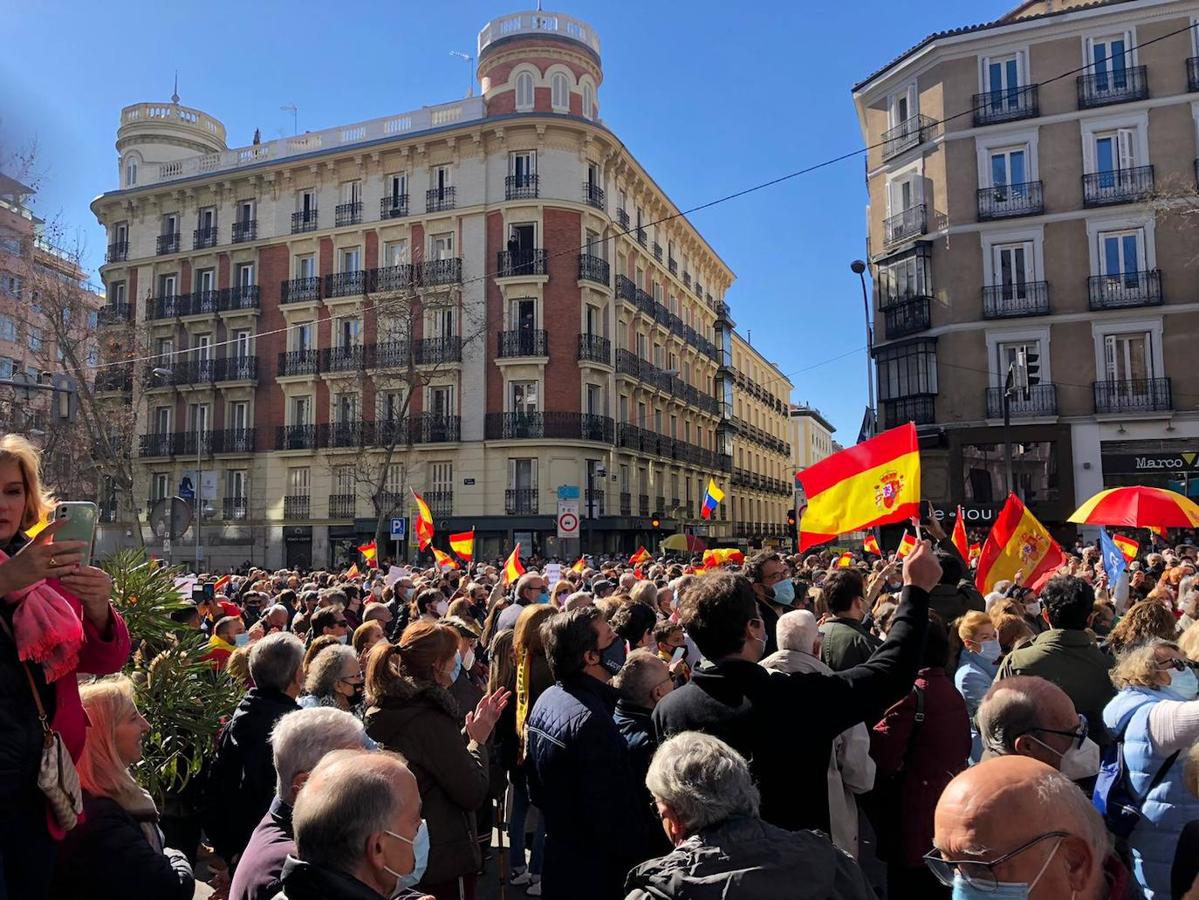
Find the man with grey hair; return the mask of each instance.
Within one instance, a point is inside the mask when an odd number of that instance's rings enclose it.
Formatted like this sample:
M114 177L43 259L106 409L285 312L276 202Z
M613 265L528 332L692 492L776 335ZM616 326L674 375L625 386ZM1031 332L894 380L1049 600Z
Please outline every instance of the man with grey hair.
M539 603L548 603L547 583L543 576L535 571L528 571L517 580L514 591L514 602L509 606L501 611L497 619L494 633L515 628L516 621L523 609L529 605Z
M834 737L827 770L831 838L836 845L857 858L859 850L859 820L856 796L870 791L874 786L876 766L870 755L870 735L864 723L857 723ZM821 637L815 616L808 610L796 610L782 615L777 622L777 639L780 649L760 662L768 670L789 673L803 672L829 675L833 672L820 658Z
M429 845L427 825L421 818L421 800L416 778L397 754L342 750L330 753L317 764L295 802L293 815L296 855L288 857L282 872L283 891L278 900L365 900L397 897L420 880L426 869Z
M296 702L303 680L302 666L304 651L303 643L294 634L278 633L266 636L251 647L249 664L250 673L255 685L245 696L217 739L217 751L205 789L202 822L215 850L233 870L254 829L267 811L275 791L275 771L268 738L277 721L286 713L299 709Z
M683 732L666 740L655 753L646 780L662 827L675 850L634 868L625 883L626 900L702 900L731 897L741 900L776 900L780 898L832 898L855 900L875 897L854 859L838 850L822 833L810 830L790 831L765 823L759 816L760 795L744 758L720 739L697 732Z
M266 610L264 617L266 624L268 633L282 632L286 630L289 619L289 613L287 607L280 603L276 603Z
M667 665L652 649L640 648L629 654L620 670L611 682L619 694L613 718L628 746L630 767L637 785L643 785L657 745L651 715L656 704L673 689L673 681ZM647 791L644 795L646 822L646 849L642 859L660 855L670 849L664 842L657 817L652 814L651 798Z
M367 745L363 723L350 713L326 706L287 713L279 720L270 737L276 774L276 793L266 814L258 824L241 858L229 892L229 900L272 900L282 888L281 874L287 856L296 854L292 825L292 813L297 794L312 770L326 754L336 750L361 750Z
M638 579L635 573L630 571L622 573L618 581L620 591L624 593L629 593L636 584Z
M984 697L976 713L976 719L984 750L982 759L1010 755L1022 755L1036 759L1062 772L1074 781L1092 778L1099 772L1100 749L1087 735L1087 728L1064 689L1046 679L1034 676L1014 676L994 683Z
M585 591L576 591L567 596L565 603L563 605L563 610L568 612L572 610L594 605L593 595Z

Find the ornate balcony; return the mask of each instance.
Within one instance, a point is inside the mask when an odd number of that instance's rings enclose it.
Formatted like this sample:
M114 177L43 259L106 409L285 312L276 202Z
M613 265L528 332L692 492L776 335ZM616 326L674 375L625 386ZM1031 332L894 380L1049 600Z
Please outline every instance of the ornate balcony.
M315 375L318 371L318 361L319 355L317 349L306 349L281 352L278 359L278 376Z
M106 262L110 263L114 262L125 261L127 258L129 245L127 240L114 242L108 245L106 256Z
M485 419L485 440L533 439L578 440L612 443L614 434L614 423L610 417L576 412L513 412L509 413L487 413Z
M256 219L233 221L231 237L232 243L240 243L255 240L257 237L257 223Z
M619 226L623 229L628 229L630 224L629 214L622 208L618 208L616 211L616 219Z
M424 338L413 341L412 348L416 364L431 365L462 362L462 340L460 336L447 336Z
M510 488L505 490L505 512L509 515L538 515L538 488Z
M156 243L156 249L157 255L164 255L179 252L180 246L180 233L176 232L175 233L158 235Z
M330 298L360 296L366 292L368 273L366 269L328 274L325 278L324 297Z
M1019 391L1014 391L1008 400L1010 418L1052 417L1057 415L1056 385L1049 383L1029 384L1029 395L1026 400ZM986 397L987 419L1000 419L1003 415L1003 399L1004 389L1000 387L987 388Z
M399 264L370 270L370 290L377 292L394 292L411 290L414 284L416 269L412 264Z
M1146 99L1149 95L1146 66L1134 66L1078 76L1076 80L1078 104L1079 110Z
M1094 382L1093 387L1095 410L1096 414L1139 413L1169 411L1173 409L1170 378L1149 378Z
M353 225L361 223L362 219L363 203L359 201L338 204L335 208L335 227L341 227Z
M455 208L455 188L451 186L426 190L426 212L430 213L435 212L451 210Z
M579 337L578 356L579 361L588 361L595 362L610 366L612 362L611 351L611 343L609 339L595 334L581 333Z
M1024 86L997 90L974 95L974 123L976 127L1007 122L1039 116L1038 85L1032 84Z
M541 329L518 329L510 331L501 332L497 334L497 357L502 358L541 357L548 356L548 333Z
M1042 182L1038 180L1024 183L1001 185L979 189L977 193L978 219L982 221L1041 214L1044 210Z
M167 433L141 434L139 441L139 456L143 458L152 457L169 457L172 453L174 435Z
M911 421L918 425L935 424L935 397L931 395L912 395L914 396L881 401L880 405L884 427L889 428L895 427Z
M248 519L248 498L244 496L236 497L224 497L222 503L222 518L227 521L238 521Z
M608 286L610 270L608 262L600 257L587 254L580 254L578 258L579 266L579 279L589 281Z
M288 495L284 497L284 518L287 520L308 520L310 516L311 505L309 495Z
M328 514L330 519L354 519L356 511L356 494L338 494L330 495L328 501Z
M303 210L293 213L291 217L291 233L295 234L311 232L318 229L319 215L318 209L314 207L307 210Z
M531 173L511 175L505 177L505 200L526 199L533 199L538 197L539 187L539 175Z
M236 428L214 431L212 435L213 445L213 453L218 454L249 454L255 452L256 446L256 428Z
M222 291L218 299L218 312L232 312L258 309L260 305L259 290L259 285L239 285Z
M931 319L930 314L931 304L928 298L919 298L892 305L884 310L886 333L888 340L924 331L931 327Z
M1006 284L984 286L982 290L983 317L987 319L1042 315L1050 312L1048 283L1043 281L1035 282L1014 282Z
M889 217L883 220L884 230L884 240L887 245L893 245L925 234L927 230L927 217L925 204L918 204Z
M380 203L380 218L384 220L405 217L409 214L408 202L409 198L407 194L395 194L382 197Z
M883 158L888 159L902 152L923 142L936 123L929 116L917 115L905 120L883 134Z
M258 373L258 357L251 355L243 355L224 358L216 360L213 379L217 382L242 381L257 381Z
M99 309L97 318L99 326L109 326L126 325L131 321L133 308L127 303L109 303Z
M508 251L499 251L497 255L497 277L514 277L538 275L546 275L546 254L544 249L535 248L526 250Z
M1147 270L1091 276L1088 280L1090 310L1098 310L1161 305L1163 301L1160 272L1156 270Z
M276 450L315 450L317 446L317 429L315 425L309 424L293 425L276 426Z
M218 231L215 225L210 227L196 228L193 234L193 249L203 249L215 247L218 241Z
M603 188L596 184L589 182L583 182L583 199L585 203L597 209L601 210L605 209L605 193Z
M321 296L321 280L319 276L296 278L282 282L280 302L284 304L319 301Z
M427 260L420 264L419 274L420 284L424 286L435 286L462 283L462 258L445 258L447 259Z
M1094 207L1134 202L1148 198L1154 192L1154 169L1152 165L1086 174L1083 177L1083 187L1084 207Z

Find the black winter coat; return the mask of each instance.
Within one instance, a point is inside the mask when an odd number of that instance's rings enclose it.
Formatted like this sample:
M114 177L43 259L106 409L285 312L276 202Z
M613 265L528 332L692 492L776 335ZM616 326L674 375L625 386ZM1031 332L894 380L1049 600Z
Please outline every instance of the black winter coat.
M619 895L626 874L644 849L640 792L635 783L626 742L612 718L617 698L616 689L588 675L577 674L555 684L541 695L528 718L528 770L530 798L545 816L546 844L542 880L544 895L549 900L608 900Z
M52 900L191 900L194 892L194 878L186 856L180 851L169 848L162 852L149 843L138 822L114 800L84 793L85 821L69 832L61 843L51 895Z
M641 857L647 859L668 853L671 847L656 811L652 795L646 785L646 776L654 754L658 746L654 735L651 710L638 707L621 700L616 705L614 720L628 746L633 775L643 802L641 807L646 842Z
M244 850L253 832L270 806L276 790L276 776L269 736L278 719L299 707L290 696L277 690L256 687L248 692L219 736L217 750L205 790L203 824L216 852L233 868L237 856Z
M834 738L849 727L864 722L872 726L890 705L910 691L918 666L928 625L927 592L915 587L905 587L887 640L866 663L834 674L772 672L743 658L730 658L695 670L691 682L667 694L654 710L653 720L659 744L671 735L690 730L711 734L727 742L747 759L762 795L761 816L767 822L789 830L812 828L829 831L827 768Z

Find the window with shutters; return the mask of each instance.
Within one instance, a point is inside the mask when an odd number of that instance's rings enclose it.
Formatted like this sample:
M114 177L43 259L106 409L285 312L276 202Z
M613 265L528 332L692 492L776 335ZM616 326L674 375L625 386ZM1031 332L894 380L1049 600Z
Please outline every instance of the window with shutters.
M569 110L569 78L564 74L560 72L553 75L551 81L551 103L554 110L558 112L565 112Z
M310 471L309 467L292 467L288 469L288 480L289 496L309 496L310 492Z
M516 91L515 106L518 111L532 110L534 103L534 80L531 73L525 71L518 74L516 81Z

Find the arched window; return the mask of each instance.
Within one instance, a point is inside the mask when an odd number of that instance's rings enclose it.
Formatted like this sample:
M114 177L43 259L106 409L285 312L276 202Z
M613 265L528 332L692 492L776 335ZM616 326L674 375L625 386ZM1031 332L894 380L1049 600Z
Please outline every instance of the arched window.
M127 187L133 186L137 184L138 165L135 157L130 156L126 159L125 168L125 183Z
M534 101L534 83L533 76L528 72L522 72L517 76L516 85L516 109L521 110L533 109Z
M594 92L591 83L583 83L583 89L582 100L583 104L582 108L583 116L588 119L594 118Z
M551 98L552 106L555 110L562 111L568 111L569 107L569 82L566 75L560 72L553 75L551 83Z

